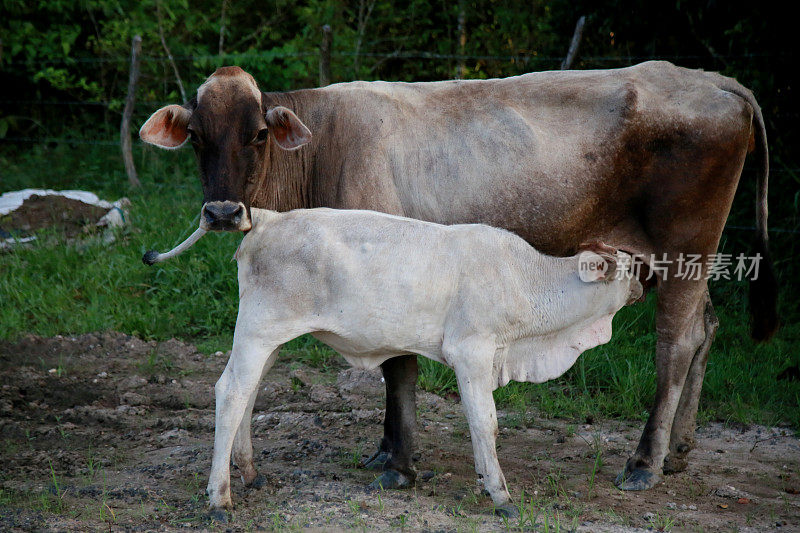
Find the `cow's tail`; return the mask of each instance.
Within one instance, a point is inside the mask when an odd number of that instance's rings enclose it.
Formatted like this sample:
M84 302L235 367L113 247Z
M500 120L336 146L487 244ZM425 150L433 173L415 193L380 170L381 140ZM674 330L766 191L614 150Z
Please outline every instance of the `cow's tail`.
M769 152L764 121L761 109L751 91L729 78L722 78L723 82L719 84L720 88L743 98L753 109L753 131L755 142L753 150L757 159L756 226L752 253L754 257L761 256L757 277L751 278L749 296L749 307L752 321L751 336L758 342L769 340L775 333L779 326L777 311L777 301L778 289L776 277L769 251L768 224L768 204L767 200L769 167Z
M153 250L147 251L142 258L143 263L149 266L159 262L165 261L180 254L195 244L207 231L201 222L201 226L196 230L184 241L170 251L163 253L159 253Z

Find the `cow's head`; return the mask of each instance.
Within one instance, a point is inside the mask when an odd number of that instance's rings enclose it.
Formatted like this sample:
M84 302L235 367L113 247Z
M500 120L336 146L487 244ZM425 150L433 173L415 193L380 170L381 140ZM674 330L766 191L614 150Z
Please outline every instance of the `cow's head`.
M311 141L311 133L292 111L284 107L266 108L263 96L252 76L238 67L222 67L210 76L198 90L196 97L183 106L170 105L156 111L139 130L142 141L167 149L176 149L190 141L195 150L203 186L204 200L201 216L201 225L210 230L245 231L251 228L249 213L250 199L266 173L270 153L269 146L273 141L283 150L294 150Z

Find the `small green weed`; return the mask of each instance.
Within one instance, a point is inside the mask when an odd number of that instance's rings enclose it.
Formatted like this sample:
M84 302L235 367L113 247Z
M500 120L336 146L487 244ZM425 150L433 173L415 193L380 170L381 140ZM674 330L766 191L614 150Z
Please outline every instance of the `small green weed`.
M674 526L674 519L668 515L665 514L663 515L658 512L657 511L650 521L651 525L656 531L667 532L671 531Z
M356 445L356 446L349 450L345 450L342 452L341 461L344 467L349 468L358 468L361 464L363 453L363 445L360 443Z

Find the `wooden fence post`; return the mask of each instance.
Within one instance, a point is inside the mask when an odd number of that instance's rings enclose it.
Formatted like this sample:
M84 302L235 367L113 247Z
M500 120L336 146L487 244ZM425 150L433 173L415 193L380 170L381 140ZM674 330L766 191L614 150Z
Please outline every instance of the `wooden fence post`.
M319 86L325 86L331 84L331 65L332 31L330 26L326 24L322 28L323 36L320 48L319 73Z
M156 5L156 12L158 24L158 30L160 39L168 61L172 67L181 96L182 103L187 102L186 93L178 69L171 52L166 42L163 28L161 10L161 4L160 0L157 0Z
M585 22L585 16L581 16L577 22L571 42L567 55L561 65L561 70L566 70L570 69L577 54Z
M141 183L137 175L133 159L131 145L130 123L135 101L135 92L139 77L139 57L141 50L141 36L135 35L132 40L131 57L131 64L130 68L128 90L120 129L121 147L125 167L131 186L136 187L141 187Z
M458 5L457 30L458 34L459 53L457 73L457 78L462 79L464 78L466 71L465 51L466 41L466 17L465 0L459 0Z

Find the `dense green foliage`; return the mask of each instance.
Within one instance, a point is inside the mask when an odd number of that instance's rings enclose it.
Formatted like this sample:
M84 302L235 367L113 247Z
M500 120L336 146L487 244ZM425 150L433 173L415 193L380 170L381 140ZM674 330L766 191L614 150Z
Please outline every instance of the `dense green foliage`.
M137 94L144 114L156 103L181 100L167 48L172 55L188 96L218 65L239 64L252 73L265 90L285 90L318 84L318 51L323 23L333 27L333 82L355 79L424 80L452 78L462 71L465 78L504 76L558 67L567 50L576 20L583 14L587 20L575 69L619 67L650 58L664 58L685 66L719 70L736 77L755 91L766 110L772 131L795 118L792 94L792 31L779 5L726 2L615 0L601 2L553 0L534 2L515 0L479 0L452 2L365 0L252 1L208 0L95 0L35 2L0 0L0 101L0 119L11 134L42 137L67 132L87 138L114 138L127 86L131 37L142 35L142 76ZM86 130L89 117L107 126L99 136L96 127ZM51 105L55 102L98 102L106 105Z
M47 335L113 328L149 338L185 337L208 350L229 348L236 307L235 265L230 262L237 236L208 234L190 253L165 265L147 268L138 261L143 250L166 249L191 232L201 196L191 151L162 152L136 144L135 158L144 186L140 191L129 190L116 143L127 85L131 36L138 34L144 39L134 129L161 104L181 102L177 78L164 46L168 47L188 97L217 66L237 63L253 74L264 90L286 90L317 85L321 25L333 27L332 81L357 79L422 80L503 76L559 67L579 15L588 17L575 69L621 67L649 58L663 58L685 66L719 70L752 88L763 108L771 145L770 224L772 248L781 287L780 308L784 326L774 342L756 347L747 336L746 284L734 282L712 284L712 295L722 322L711 356L701 407L705 417L743 421L788 422L799 427L800 384L775 378L786 367L798 364L800 337L796 256L800 192L800 164L791 149L797 144L797 106L793 92L794 47L788 18L776 5L727 2L612 0L601 2L553 0L536 2L483 0L452 2L366 0L339 2L330 0L286 1L95 0L34 2L0 0L0 193L25 187L84 188L111 199L127 194L133 201L134 229L126 230L112 247L96 242L52 247L55 236L13 253L0 253L0 338L13 338L28 332ZM623 310L615 320L615 340L586 354L564 378L539 386L514 384L496 393L506 407L538 404L546 415L643 417L654 393L653 297L647 303ZM745 172L721 247L727 254L748 250L753 222L754 179ZM453 390L453 373L425 360L420 384L431 391ZM303 339L290 348L328 365L330 353Z

